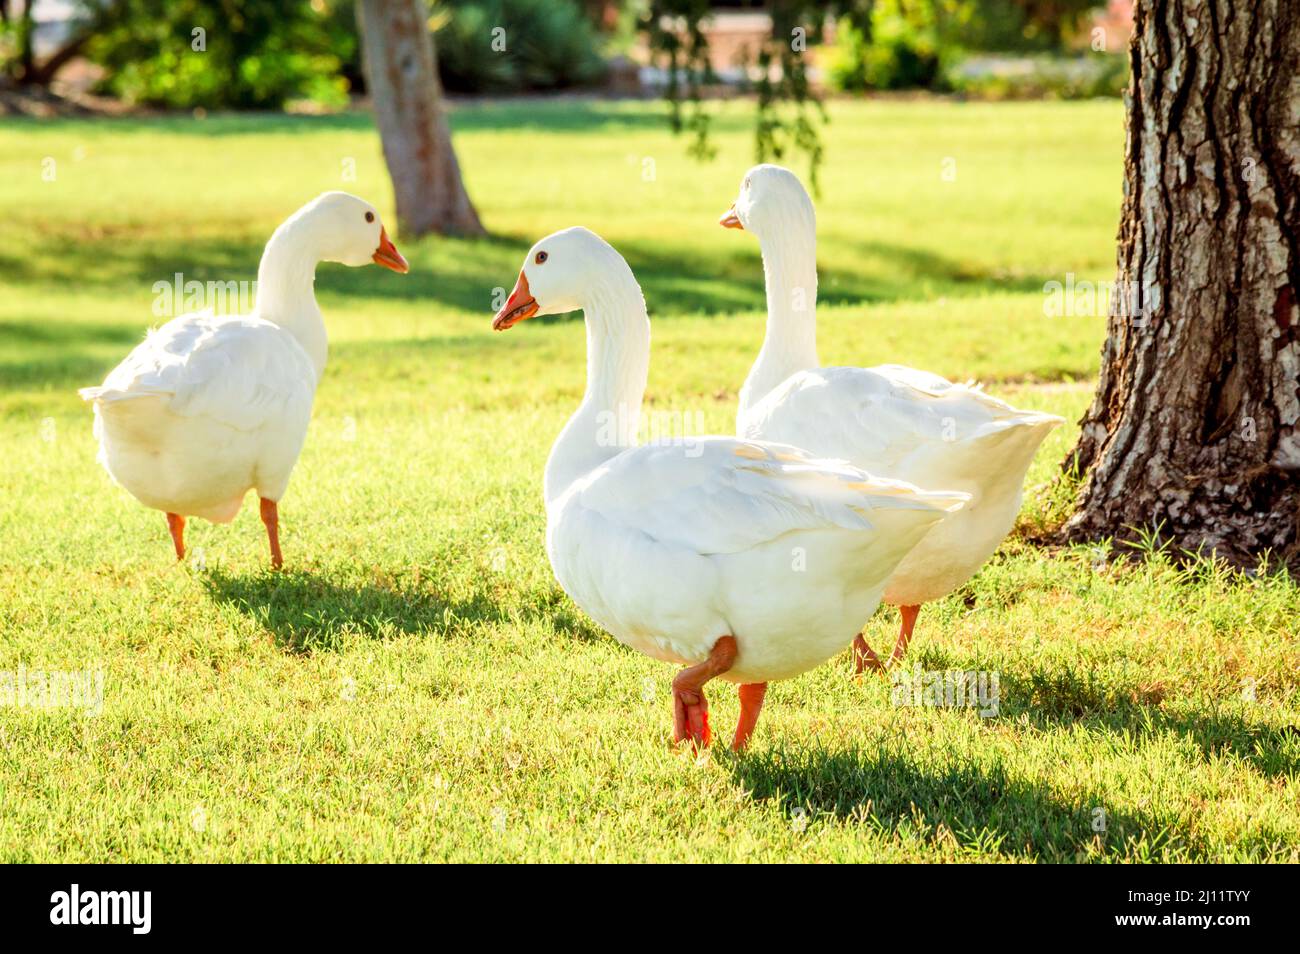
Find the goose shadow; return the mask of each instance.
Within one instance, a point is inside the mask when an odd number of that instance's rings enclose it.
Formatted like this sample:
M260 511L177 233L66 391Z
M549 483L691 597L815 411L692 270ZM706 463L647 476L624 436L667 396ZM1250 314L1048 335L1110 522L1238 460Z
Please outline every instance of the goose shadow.
M398 635L414 635L440 639L454 638L482 626L505 622L529 622L543 618L551 628L569 638L582 640L599 639L599 634L582 618L562 605L531 607L516 613L508 612L489 593L477 590L465 599L449 599L420 584L385 584L334 580L327 574L290 569L278 571L262 570L238 575L214 566L203 573L202 583L215 602L233 607L270 633L277 647L294 654L339 650L350 637L382 639Z
M1095 670L1055 669L1012 661L999 669L999 719L1026 717L1035 727L1074 726L1140 742L1164 735L1178 736L1194 744L1205 761L1234 754L1266 777L1291 779L1300 775L1300 727L1293 725L1270 725L1247 718L1245 714L1225 707L1172 710L1164 708L1161 690L1134 680L1102 679ZM924 670L968 670L972 660L930 647L921 652L915 662Z
M885 751L776 748L732 757L728 764L730 775L757 801L774 803L792 820L802 812L871 827L883 832L936 838L945 827L963 850L995 853L1008 858L1054 862L1078 861L1098 839L1110 848L1142 843L1155 856L1166 850L1181 851L1197 859L1210 853L1196 831L1170 812L1114 810L1101 792L1090 792L1071 802L1048 792L1045 787L1010 778L1000 765L966 764L930 769Z

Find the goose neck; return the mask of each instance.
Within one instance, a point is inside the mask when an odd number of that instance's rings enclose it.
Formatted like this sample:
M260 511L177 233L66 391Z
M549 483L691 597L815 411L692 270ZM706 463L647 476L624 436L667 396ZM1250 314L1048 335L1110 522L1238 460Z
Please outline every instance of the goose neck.
M582 401L554 445L546 468L544 493L548 504L576 481L622 451L636 445L640 412L647 381L650 349L650 327L642 292L628 270L625 276L612 275L595 284L584 303L587 346L587 386Z
M323 372L327 357L328 345L325 327L314 293L315 270L322 256L303 218L294 218L281 225L268 242L259 265L257 315L280 326L293 335L306 352L314 365L318 379Z
M817 281L815 235L801 228L791 227L761 238L767 301L767 319L763 346L742 391L742 410L758 401L792 374L819 366L816 343L816 315Z

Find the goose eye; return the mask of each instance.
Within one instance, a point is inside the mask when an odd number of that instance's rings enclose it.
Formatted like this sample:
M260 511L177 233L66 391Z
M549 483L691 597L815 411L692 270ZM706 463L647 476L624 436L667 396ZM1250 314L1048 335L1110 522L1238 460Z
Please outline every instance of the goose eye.
M751 187L751 179L747 177L744 181L743 186L744 189L747 190Z
M544 264L548 258L548 253L544 251L539 251L535 257L535 263L538 265Z
M375 217L373 212L367 211L365 215L365 218L368 223L373 223Z

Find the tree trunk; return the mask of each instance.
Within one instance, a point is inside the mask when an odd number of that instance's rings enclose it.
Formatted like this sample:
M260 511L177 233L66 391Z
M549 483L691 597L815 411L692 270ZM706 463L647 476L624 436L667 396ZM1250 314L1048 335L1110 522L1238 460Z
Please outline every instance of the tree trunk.
M358 0L357 7L367 82L394 191L400 234L414 236L435 232L468 235L484 235L483 227L464 187L452 145L424 0Z
M16 73L21 83L23 77L31 73L34 61L34 34L35 26L33 6L35 0L29 0L23 4L23 11L16 27L15 34L15 41L17 48L15 60Z
M82 50L92 37L92 33L87 32L73 38L38 66L34 66L21 78L22 83L47 87L52 83L60 69L73 59L80 55Z
M1296 289L1300 286L1300 6L1293 0L1139 0L1133 40L1125 157L1125 192L1119 237L1118 268L1097 396L1082 422L1082 439L1066 464L1087 472L1078 511L1062 531L1065 539L1134 538L1137 529L1162 525L1161 539L1184 549L1211 548L1238 565L1253 563L1265 549L1295 565L1300 551L1300 339Z

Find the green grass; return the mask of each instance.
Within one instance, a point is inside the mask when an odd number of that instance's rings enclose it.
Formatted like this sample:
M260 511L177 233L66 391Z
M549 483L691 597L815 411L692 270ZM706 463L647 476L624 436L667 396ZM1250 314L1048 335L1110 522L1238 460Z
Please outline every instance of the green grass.
M1001 713L893 705L887 680L851 680L848 654L772 690L750 754L695 757L668 747L670 669L627 650L599 631L556 587L544 556L540 476L546 452L584 386L583 330L576 320L534 321L504 336L488 331L493 288L511 285L528 244L553 229L585 223L622 250L644 285L654 321L651 409L700 413L710 431L725 431L762 330L762 281L755 241L715 226L750 161L749 110L733 105L718 121L719 161L699 167L666 132L658 105L574 102L464 106L454 115L461 166L493 239L399 241L412 274L323 266L317 280L333 348L305 450L282 508L288 572L270 573L255 507L229 526L191 524L205 566L172 564L163 518L116 490L96 464L90 417L74 388L97 382L150 325L154 281L253 278L261 246L278 221L319 190L344 187L389 207L378 141L366 117L0 121L0 671L103 669L103 713L0 707L0 860L1297 860L1298 588L1281 575L1233 576L1205 561L1182 569L1150 551L1107 562L1091 550L1047 551L1028 542L1066 513L1069 488L1047 488L1077 431L1060 427L1035 461L1021 529L966 589L923 611L911 662L924 668L997 671ZM1043 281L1111 277L1120 189L1121 107L1117 104L834 103L820 205L821 355L828 364L898 361L985 383L993 393L1076 420L1090 398L1104 320L1043 317ZM712 694L715 724L725 735L737 714L735 695L722 684ZM896 617L881 612L867 626L873 644L890 642ZM55 158L56 180L41 180L42 158ZM956 181L941 178L944 158L956 159ZM340 180L345 159L355 159L356 181Z

